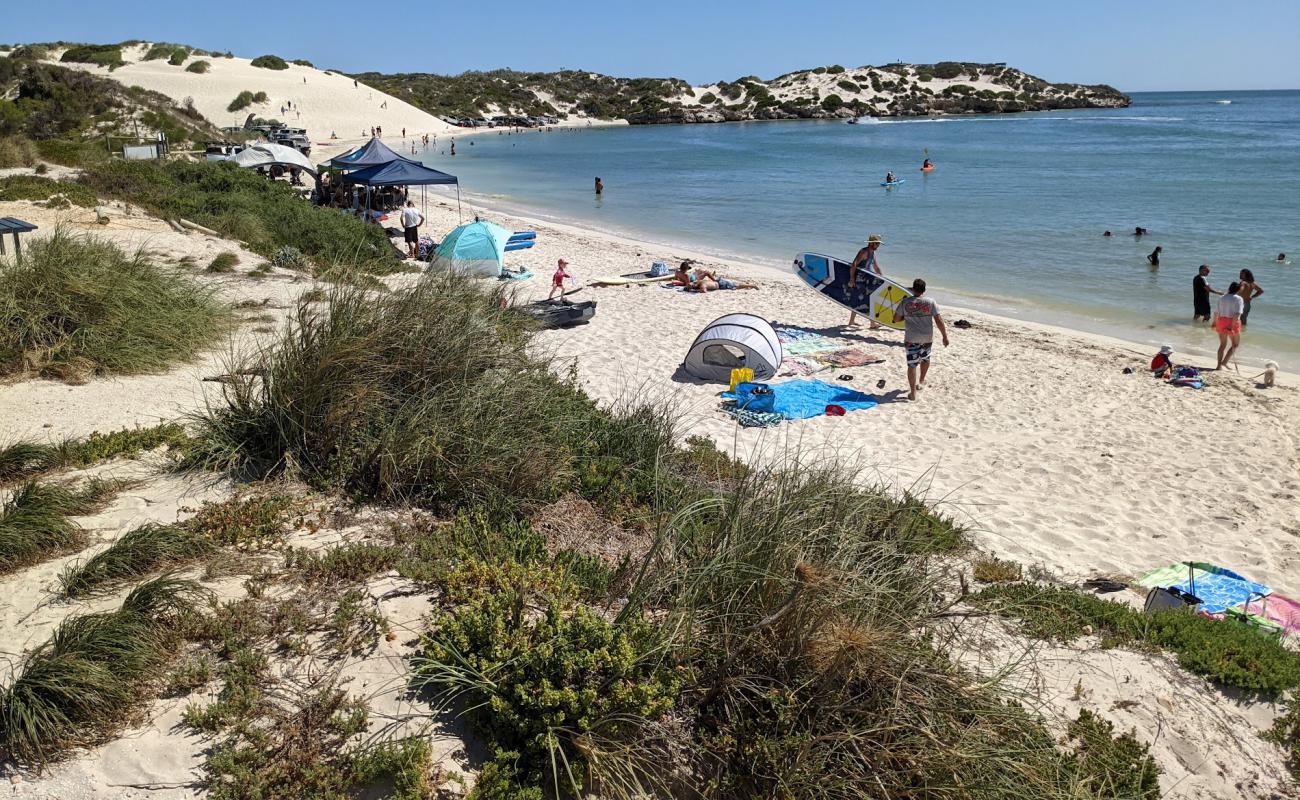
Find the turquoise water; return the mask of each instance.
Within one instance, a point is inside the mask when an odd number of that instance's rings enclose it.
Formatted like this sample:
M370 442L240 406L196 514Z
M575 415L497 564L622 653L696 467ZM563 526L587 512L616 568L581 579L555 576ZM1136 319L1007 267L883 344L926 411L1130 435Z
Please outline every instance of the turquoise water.
M1267 294L1255 302L1242 352L1245 359L1277 358L1285 367L1300 368L1300 92L1137 93L1131 108L950 118L865 121L860 125L815 121L592 129L506 135L484 131L459 140L456 158L444 154L445 142L423 155L428 164L460 176L464 189L502 206L659 242L674 243L781 267L805 249L850 256L868 232L884 235L880 259L887 273L907 279L917 274L970 306L1151 342L1167 341L1201 351L1215 343L1212 334L1191 325L1191 281L1200 263L1212 265L1211 284L1223 289L1242 267L1250 267ZM878 185L888 169L907 182L888 191ZM1165 248L1160 268L1150 268L1145 257L1157 244ZM926 176L918 171L926 151L938 169ZM599 174L607 190L597 202L591 184ZM1130 233L1138 224L1151 232L1138 241ZM1293 263L1281 266L1273 259L1284 250Z

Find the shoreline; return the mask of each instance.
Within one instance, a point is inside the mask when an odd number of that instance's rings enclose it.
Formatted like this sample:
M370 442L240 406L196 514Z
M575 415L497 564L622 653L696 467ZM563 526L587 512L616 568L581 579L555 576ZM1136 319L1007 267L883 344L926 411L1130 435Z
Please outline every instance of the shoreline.
M549 216L547 212L500 202L490 196L461 190L461 198L468 218L474 216L475 209L524 220L532 224L549 226L574 235L598 237L616 245L649 248L669 248L687 258L715 262L727 267L744 271L757 270L749 276L760 280L777 278L792 284L799 284L791 271L772 262L752 259L679 241L641 238L631 233L587 225L582 221L560 216ZM1026 316L1014 316L991 307L990 303L936 282L931 282L931 293L941 293L955 300L943 304L955 311L981 314L1009 326L1019 325L1042 332L1077 338L1086 343L1104 346L1151 358L1163 342L1174 341L1176 353L1191 357L1202 370L1209 369L1203 363L1216 358L1216 351L1182 339L1174 333L1143 342L1139 337L1110 334L1078 326L1047 321L1057 310L1028 303L1021 307ZM1254 357L1248 355L1237 360L1244 376L1263 369L1264 361L1276 360L1279 354L1271 353ZM1277 376L1278 385L1300 386L1300 374L1285 370L1284 364ZM1082 318L1072 315L1069 322L1081 322ZM1123 333L1136 333L1130 329Z

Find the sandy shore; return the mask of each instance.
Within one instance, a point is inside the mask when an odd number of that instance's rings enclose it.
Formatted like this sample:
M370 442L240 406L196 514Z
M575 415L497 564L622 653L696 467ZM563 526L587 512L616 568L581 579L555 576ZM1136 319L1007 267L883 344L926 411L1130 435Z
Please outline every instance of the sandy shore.
M970 329L951 329L952 347L937 350L929 384L918 402L907 402L901 332L845 329L846 313L789 276L764 268L527 218L491 214L491 219L512 229L538 231L536 247L509 255L509 263L536 273L511 287L521 301L545 296L556 258L567 258L579 282L646 269L652 261L697 256L724 275L758 282L759 290L688 294L657 286L585 288L573 298L598 301L598 314L588 326L540 334L538 345L563 368L573 362L586 389L603 402L632 398L672 402L683 417L683 434L704 434L748 460L798 453L806 459L836 458L862 467L865 480L921 495L967 526L979 548L1071 581L1099 574L1133 576L1177 560L1194 559L1219 563L1293 596L1299 594L1296 501L1300 488L1300 389L1291 381L1267 390L1236 374L1213 375L1204 391L1172 388L1143 374L1151 353L1140 345L950 307L942 291L934 295L949 323L966 318ZM1036 651L1026 660L1013 646L987 648L971 660L992 671L1015 659L1035 669L1018 680L1041 699L1045 713L1065 715L1080 704L1076 681L1122 729L1135 728L1167 770L1164 785L1171 797L1265 796L1286 791L1280 755L1256 736L1272 715L1268 708L1241 704L1174 670L1163 656L1155 668L1135 654L1061 649ZM220 250L237 250L243 261L236 276L220 279L227 298L270 301L263 320L246 324L225 349L163 375L92 381L79 387L39 380L0 385L0 442L26 437L53 440L178 418L201 409L218 385L199 381L220 371L224 350L256 346L281 321L294 295L312 285L285 272L259 282L242 275L261 260L223 239L181 234L136 212L101 228L84 208L57 213L26 203L0 203L0 215L32 219L48 236L57 222L155 251L170 261L189 255L202 265ZM718 315L739 311L816 331L869 351L884 362L815 376L877 394L880 406L839 418L821 417L764 430L740 428L717 408L719 386L681 381L676 368L698 331ZM142 733L76 759L56 774L60 788L94 786L107 798L114 783L184 779L196 763L191 740L175 759L165 755L176 743L165 727L178 711L168 706ZM51 563L7 577L4 617L17 630L10 655L41 639L68 609L47 608L24 620L47 594L59 564ZM166 520L198 490L163 481L126 498L94 523L106 541L142 518ZM454 200L430 203L425 231L439 237L474 211L458 216Z

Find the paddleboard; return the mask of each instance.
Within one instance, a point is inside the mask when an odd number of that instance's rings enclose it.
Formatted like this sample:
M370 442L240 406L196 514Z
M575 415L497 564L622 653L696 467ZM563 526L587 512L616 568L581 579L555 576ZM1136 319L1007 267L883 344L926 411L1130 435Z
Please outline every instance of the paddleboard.
M893 182L882 182L879 184L883 187L890 187L905 183L905 179L900 179Z
M624 276L606 277L597 278L590 281L589 285L594 287L609 286L638 285L657 283L672 280L675 276L671 273L667 275L654 277L628 277Z
M883 276L864 270L860 270L854 287L847 286L852 263L821 254L803 253L794 259L795 272L805 283L831 300L844 307L890 328L903 330L904 322L894 322L894 314L904 300L913 295L910 290Z

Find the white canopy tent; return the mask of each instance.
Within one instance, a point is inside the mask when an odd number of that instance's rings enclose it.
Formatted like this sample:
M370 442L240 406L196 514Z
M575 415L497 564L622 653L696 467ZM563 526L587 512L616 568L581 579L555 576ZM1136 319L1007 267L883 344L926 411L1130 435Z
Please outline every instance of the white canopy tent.
M687 354L682 366L687 373L702 380L725 383L729 381L731 370L737 368L753 368L755 380L766 380L775 376L783 359L782 345L774 329L765 319L749 314L738 313L725 315L713 321L697 336Z
M277 165L300 168L313 176L317 175L317 169L302 153L294 148L274 143L258 141L246 148L229 159L244 168L256 168Z

